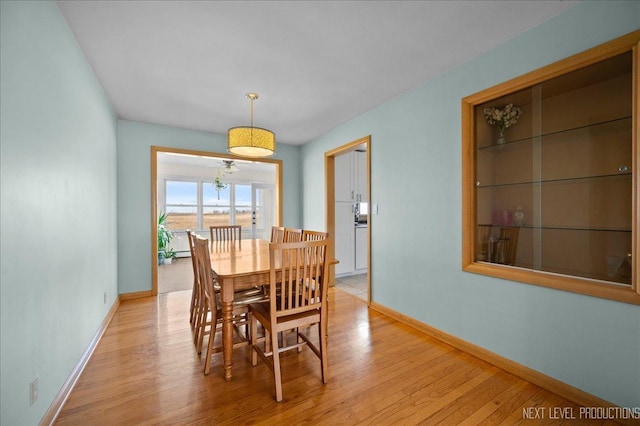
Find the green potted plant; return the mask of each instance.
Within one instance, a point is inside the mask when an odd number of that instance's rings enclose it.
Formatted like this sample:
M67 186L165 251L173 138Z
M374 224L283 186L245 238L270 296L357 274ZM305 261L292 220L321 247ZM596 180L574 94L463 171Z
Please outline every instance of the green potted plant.
M172 259L176 257L176 253L169 245L174 236L171 230L166 227L167 215L163 212L161 212L158 218L157 230L158 244L158 264L170 264Z

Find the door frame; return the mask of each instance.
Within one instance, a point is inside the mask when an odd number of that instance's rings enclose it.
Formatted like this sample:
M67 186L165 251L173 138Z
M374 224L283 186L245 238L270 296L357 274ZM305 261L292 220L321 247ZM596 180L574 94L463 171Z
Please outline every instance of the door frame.
M158 267L157 228L158 208L157 204L158 200L157 163L158 153L171 153L227 159L246 159L239 157L222 153L155 146L151 146L150 158L151 166L151 241L151 260L152 282L151 296L158 296ZM283 209L282 192L282 160L259 158L250 158L251 161L261 162L274 164L276 168L276 181L275 185L276 207L276 221L279 226L282 222Z
M330 236L335 235L335 157L354 151L361 145L366 145L367 187L369 206L367 233L368 240L367 245L367 304L370 305L371 301L371 241L372 217L371 172L371 136L369 135L350 142L346 144L325 152L325 178L326 210L325 214L326 222L326 229ZM335 258L335 238L332 238L332 242L329 248L329 254L330 258ZM335 265L330 267L330 282L335 284Z

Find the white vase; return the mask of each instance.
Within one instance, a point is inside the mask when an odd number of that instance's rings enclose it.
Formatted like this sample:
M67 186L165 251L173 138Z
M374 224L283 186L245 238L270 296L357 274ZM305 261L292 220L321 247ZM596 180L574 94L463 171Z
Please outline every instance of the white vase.
M513 214L513 222L516 226L520 226L524 225L525 217L524 209L520 206L517 206Z

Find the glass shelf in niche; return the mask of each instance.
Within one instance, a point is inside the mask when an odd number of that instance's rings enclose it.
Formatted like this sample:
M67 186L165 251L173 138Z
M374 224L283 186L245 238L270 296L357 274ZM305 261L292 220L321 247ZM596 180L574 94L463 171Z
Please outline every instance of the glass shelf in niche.
M566 231L611 232L629 233L633 230L629 228L592 227L576 226L546 225L532 225L530 224L516 225L486 224L481 224L477 226L491 226L499 228L518 228L528 230L553 230Z
M513 149L520 149L541 139L542 144L560 143L582 139L608 135L620 132L629 132L631 135L632 127L632 116L620 118L562 130L544 133L514 140L509 140L503 144L494 144L477 147L479 151L500 152Z
M591 181L597 181L607 179L628 178L629 180L632 176L632 173L627 170L629 169L623 169L620 173L592 176L576 177L562 178L558 179L542 180L519 182L488 184L485 185L478 181L476 183L476 187L480 189L488 188L486 189L508 187L521 186L540 185L556 183L569 182L573 183L578 182L583 182L587 183Z

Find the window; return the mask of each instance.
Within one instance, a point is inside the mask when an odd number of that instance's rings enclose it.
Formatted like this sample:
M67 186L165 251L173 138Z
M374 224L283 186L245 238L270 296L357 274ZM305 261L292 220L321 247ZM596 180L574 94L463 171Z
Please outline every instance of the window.
M167 180L165 183L165 192L166 196L165 211L167 215L167 227L174 230L196 229L198 225L198 182Z
M201 181L165 180L165 211L168 217L166 226L175 231L180 231L188 229L197 230L207 230L210 226L227 225L241 225L245 229L252 229L252 185L229 183L223 188L216 188L213 182Z

